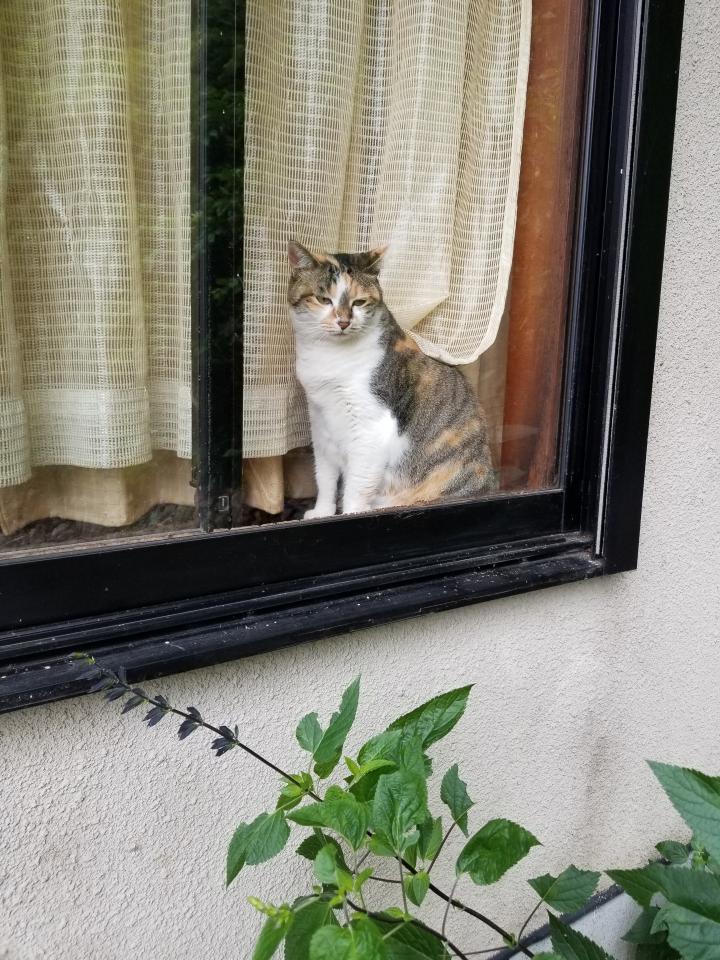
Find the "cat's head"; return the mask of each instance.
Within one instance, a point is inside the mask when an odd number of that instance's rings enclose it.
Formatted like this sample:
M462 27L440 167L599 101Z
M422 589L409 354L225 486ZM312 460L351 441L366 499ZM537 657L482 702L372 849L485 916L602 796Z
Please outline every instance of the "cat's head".
M316 339L341 338L350 342L374 326L382 313L379 309L383 302L379 279L380 265L386 248L351 254L311 253L299 243L293 241L288 244L288 256L292 272L289 283L288 300L297 336Z

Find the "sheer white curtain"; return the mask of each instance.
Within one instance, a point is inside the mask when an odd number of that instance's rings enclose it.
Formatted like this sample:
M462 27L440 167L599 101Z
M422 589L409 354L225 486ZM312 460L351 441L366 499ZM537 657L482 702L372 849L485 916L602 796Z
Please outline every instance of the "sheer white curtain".
M297 238L312 249L353 250L389 243L382 277L387 300L399 320L430 354L451 363L471 363L493 344L504 310L512 253L529 53L531 2L527 0L290 0L274 4L253 0L248 4L245 286L245 455L255 457L279 455L308 441L305 407L293 375L293 347L285 304L287 239Z
M0 5L0 488L28 481L35 467L60 464L108 470L146 463L156 450L169 450L183 458L191 455L190 333L190 3L186 0L10 0Z

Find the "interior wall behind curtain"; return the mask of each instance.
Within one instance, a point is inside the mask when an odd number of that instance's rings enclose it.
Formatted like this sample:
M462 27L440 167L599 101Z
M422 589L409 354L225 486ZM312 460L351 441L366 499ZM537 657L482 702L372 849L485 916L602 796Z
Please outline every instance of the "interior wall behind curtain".
M286 310L287 241L293 237L315 250L355 250L388 244L382 277L386 298L400 323L411 331L426 352L450 363L471 363L493 343L503 314L512 255L530 35L531 0L295 0L272 4L253 0L247 5L247 130L245 184L245 367L244 456L257 458L278 455L310 441L304 401L294 377L292 336Z
M191 453L190 346L190 3L186 0L14 0L0 5L0 487L24 483L39 465L57 464L112 470L149 462L155 450L168 450L186 459Z

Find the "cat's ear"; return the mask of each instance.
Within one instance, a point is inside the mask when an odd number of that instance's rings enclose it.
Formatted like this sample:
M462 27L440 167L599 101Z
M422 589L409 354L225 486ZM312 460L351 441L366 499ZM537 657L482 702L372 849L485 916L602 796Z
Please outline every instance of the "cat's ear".
M375 274L379 274L382 264L383 258L388 248L388 244L366 252L360 255L362 269L368 273Z
M293 270L303 270L312 269L318 266L318 262L308 250L299 243L291 240L288 244L288 257L290 265Z

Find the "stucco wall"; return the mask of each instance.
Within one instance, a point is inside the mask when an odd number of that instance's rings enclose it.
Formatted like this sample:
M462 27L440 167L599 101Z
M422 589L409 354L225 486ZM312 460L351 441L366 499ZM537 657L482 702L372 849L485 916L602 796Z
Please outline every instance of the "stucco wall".
M639 571L629 574L465 609L180 676L155 686L180 704L196 704L218 722L238 722L245 736L291 768L298 762L292 734L296 720L309 708L332 709L345 682L362 673L362 720L349 745L413 704L445 688L474 680L476 686L468 715L449 739L434 750L440 772L457 759L479 805L478 817L511 816L535 831L544 843L504 888L505 896L466 889L467 898L514 925L533 899L520 877L565 865L630 865L648 856L655 841L682 829L642 760L648 756L720 770L720 642L717 551L720 541L719 450L720 156L720 10L714 0L688 0L673 185ZM166 724L146 732L135 714L127 717L93 697L1 717L0 956L14 960L142 957L247 960L256 921L244 899L249 892L280 900L293 892L301 876L289 853L267 868L250 869L227 893L223 888L223 853L235 825L273 804L276 780L237 752L216 761L201 733L180 745ZM467 929L458 925L458 939L468 944Z

